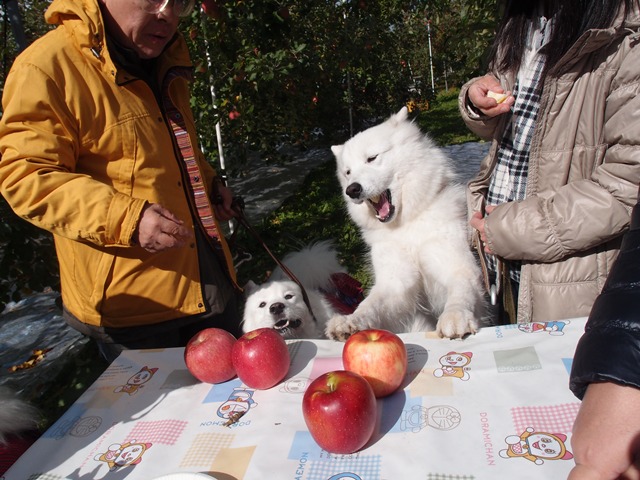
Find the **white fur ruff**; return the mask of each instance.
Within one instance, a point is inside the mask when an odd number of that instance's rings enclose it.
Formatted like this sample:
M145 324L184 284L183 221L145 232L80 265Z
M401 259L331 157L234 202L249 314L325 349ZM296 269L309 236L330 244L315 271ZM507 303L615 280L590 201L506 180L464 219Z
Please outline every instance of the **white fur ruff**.
M370 249L370 259L375 281L369 293L353 314L332 316L327 325L326 336L338 340L345 340L354 332L370 328L382 328L397 332L436 330L441 337L458 338L477 331L479 318L483 315L484 307L480 268L470 248L464 187L457 182L448 158L408 117L408 111L404 108L383 123L361 132L344 144L331 147L337 162L337 173L349 214L359 228Z
M302 292L298 284L293 281L278 267L273 273L268 283L258 285L250 281L244 287L246 299L243 316L243 331L246 332L265 327L277 329L285 338L322 338L327 320L336 313L333 307L324 297L321 291L330 288L330 278L332 274L346 271L339 263L336 252L328 241L315 243L297 252L291 253L284 257L282 261L293 273L303 286L307 294L312 311L312 315L303 299Z
M19 435L26 432L37 429L39 420L39 414L37 409L18 397L13 391L6 387L0 387L0 444L6 444L11 435Z

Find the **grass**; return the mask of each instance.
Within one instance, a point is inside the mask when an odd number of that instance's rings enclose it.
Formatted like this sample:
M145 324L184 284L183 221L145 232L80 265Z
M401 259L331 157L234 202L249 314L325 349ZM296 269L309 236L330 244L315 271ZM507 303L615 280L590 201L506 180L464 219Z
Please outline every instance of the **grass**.
M479 140L479 138L469 131L460 116L458 108L458 89L451 89L447 91L439 93L434 101L430 105L429 109L420 113L417 120L422 129L428 132L440 146L450 145Z
M351 274L367 286L370 279L365 260L366 247L362 240L356 227L348 218L335 174L333 162L327 162L309 174L297 192L286 200L279 208L253 227L276 256L281 259L285 253L298 249L314 240L329 239L333 241L340 255L340 260ZM108 365L100 357L93 342L89 342L79 354L67 360L68 364L36 402L45 415L44 428L48 427L66 411L88 386L92 384ZM451 90L437 96L428 109L419 113L416 120L425 131L429 132L436 142L442 146L479 140L467 130L458 113L457 100L458 90ZM242 265L238 272L239 282L244 283L250 279L258 283L267 279L275 263L263 248L243 227L238 233L235 246L253 254L253 261Z

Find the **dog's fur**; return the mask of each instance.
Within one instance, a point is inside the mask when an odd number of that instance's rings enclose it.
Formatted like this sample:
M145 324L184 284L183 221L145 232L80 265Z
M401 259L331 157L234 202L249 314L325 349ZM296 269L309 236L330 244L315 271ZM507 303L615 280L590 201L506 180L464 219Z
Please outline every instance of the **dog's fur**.
M246 332L264 327L275 328L286 338L322 338L327 320L337 313L331 303L327 300L322 292L330 288L331 274L345 271L339 262L335 251L329 242L324 241L312 244L299 251L288 254L282 261L301 283L306 291L313 314L309 310L303 299L302 292L298 284L291 280L279 267L275 269L268 282L261 285L249 281L244 288L246 298L243 316L243 331Z
M12 437L36 430L40 419L39 411L31 405L17 396L15 392L7 387L0 387L0 445L4 445L8 443Z
M344 340L357 331L369 328L385 328L396 332L434 330L442 337L457 338L476 332L484 307L480 269L470 247L464 188L456 181L454 172L445 153L409 119L407 109L403 109L383 123L361 132L344 144L331 147L337 162L337 173L349 214L360 230L369 248L375 282L369 293L353 314L335 316L328 321L326 333L329 338Z

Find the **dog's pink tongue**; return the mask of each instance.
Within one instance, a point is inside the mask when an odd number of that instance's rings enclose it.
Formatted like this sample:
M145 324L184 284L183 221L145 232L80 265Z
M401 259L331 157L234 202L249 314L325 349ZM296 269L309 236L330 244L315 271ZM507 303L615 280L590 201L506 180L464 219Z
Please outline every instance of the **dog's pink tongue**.
M385 193L381 194L377 202L372 202L372 204L375 209L377 214L377 218L383 221L387 219L390 214L391 210L391 204L387 192L383 192Z
M377 213L378 218L384 219L387 218L390 212L390 205L388 201L387 200L386 196L382 196L380 202L378 202L375 206Z

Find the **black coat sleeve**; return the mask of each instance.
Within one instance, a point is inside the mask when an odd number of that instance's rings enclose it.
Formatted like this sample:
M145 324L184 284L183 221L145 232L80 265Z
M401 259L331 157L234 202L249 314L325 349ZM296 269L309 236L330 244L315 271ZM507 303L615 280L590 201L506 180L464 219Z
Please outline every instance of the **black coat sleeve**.
M586 325L585 332L578 343L574 357L570 379L570 389L581 400L588 385L595 382L611 382L640 388L640 201L634 206L630 230L625 234L619 255L614 264L601 293L594 303Z

